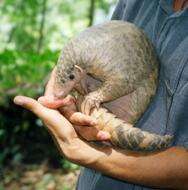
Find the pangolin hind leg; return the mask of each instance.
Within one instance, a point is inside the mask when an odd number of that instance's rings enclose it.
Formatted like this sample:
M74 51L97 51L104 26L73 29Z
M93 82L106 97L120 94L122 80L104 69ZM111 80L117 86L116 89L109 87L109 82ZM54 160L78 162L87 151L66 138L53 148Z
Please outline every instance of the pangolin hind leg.
M155 95L156 91L156 86L157 80L155 70L149 78L142 81L142 85L133 92L132 93L130 101L130 109L129 107L131 113L129 118L125 121L118 119L114 114L108 113L106 109L101 108L98 110L94 110L91 115L92 117L96 118L99 123L99 129L107 131L111 134L111 142L115 145L121 148L126 149L137 151L148 151L150 152L167 148L172 141L173 137L169 135L164 136L151 133L142 130L138 128L132 127L138 120L145 111L151 101L151 98Z

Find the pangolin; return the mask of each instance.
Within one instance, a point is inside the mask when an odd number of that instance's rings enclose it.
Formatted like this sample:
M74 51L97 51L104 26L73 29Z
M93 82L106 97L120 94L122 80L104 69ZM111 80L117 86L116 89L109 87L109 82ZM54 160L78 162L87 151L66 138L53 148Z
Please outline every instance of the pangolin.
M110 133L112 144L121 148L136 151L154 151L166 148L170 145L173 137L169 135L163 136L147 132L135 127L131 127L130 124L134 125L139 119L147 108L152 98L155 94L157 88L159 63L153 46L143 31L130 23L122 21L110 21L105 23L88 28L77 36L73 38L65 45L57 62L55 78L54 92L55 98L63 98L75 88L84 96L80 108L83 113L89 114L96 119L98 123L97 127ZM124 101L125 109L124 120L118 118L107 109L99 107L101 103L110 102L124 96L128 98ZM100 85L94 90L88 93L87 80L88 76L99 81Z

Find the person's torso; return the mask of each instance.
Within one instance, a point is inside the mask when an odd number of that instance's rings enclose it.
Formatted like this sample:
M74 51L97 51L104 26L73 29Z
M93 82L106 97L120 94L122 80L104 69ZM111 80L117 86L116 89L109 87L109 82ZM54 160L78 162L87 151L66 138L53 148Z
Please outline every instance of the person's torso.
M145 113L136 126L144 130L162 135L168 134L175 135L173 145L188 147L188 65L187 67L188 59L188 10L187 8L182 11L175 13L172 8L173 2L172 0L121 0L118 5L115 11L112 19L117 20L125 20L133 23L144 30L154 45L160 61L160 72L158 89L156 95ZM82 190L128 190L152 189L118 180L109 177L96 172L96 171L88 169L84 169L81 174L78 183L77 189Z

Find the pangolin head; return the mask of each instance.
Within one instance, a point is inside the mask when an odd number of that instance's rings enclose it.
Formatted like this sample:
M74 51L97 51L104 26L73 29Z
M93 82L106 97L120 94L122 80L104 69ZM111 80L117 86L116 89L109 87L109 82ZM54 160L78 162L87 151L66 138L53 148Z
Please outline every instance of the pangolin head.
M75 86L80 82L83 77L85 72L84 72L82 68L76 65L70 63L68 64L62 63L58 63L56 68L55 79L54 90L54 94L56 98L62 98L66 97Z

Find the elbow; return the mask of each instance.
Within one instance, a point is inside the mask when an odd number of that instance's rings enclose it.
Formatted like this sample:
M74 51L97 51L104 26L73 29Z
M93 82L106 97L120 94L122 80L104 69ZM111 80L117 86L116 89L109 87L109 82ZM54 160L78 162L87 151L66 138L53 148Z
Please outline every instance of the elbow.
M178 158L179 156L179 159L172 160L172 164L170 168L171 168L168 173L169 179L170 182L171 180L171 187L169 188L176 189L181 189L181 190L185 189L187 190L188 188L188 155L186 150L182 149L181 150L181 154L176 154L176 157Z

